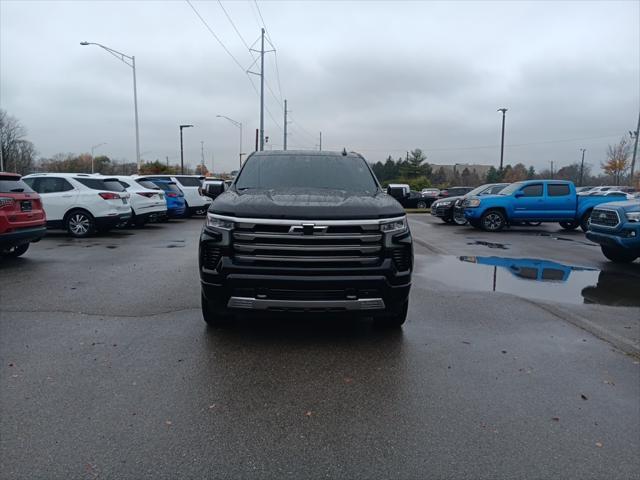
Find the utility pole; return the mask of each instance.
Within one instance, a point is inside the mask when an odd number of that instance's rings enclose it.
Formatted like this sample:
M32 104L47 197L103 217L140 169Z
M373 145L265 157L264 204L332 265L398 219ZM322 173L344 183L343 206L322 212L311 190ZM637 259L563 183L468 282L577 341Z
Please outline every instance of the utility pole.
M284 133L283 146L283 150L287 151L287 124L288 126L287 115L288 112L287 107L287 101L285 98L284 103Z
M201 141L201 164L202 166L201 171L201 175L204 175L205 160L204 157L204 141Z
M552 160L550 161L551 169L550 171L551 175L551 179L555 178L554 177L554 161Z
M586 150L585 148L581 148L582 155L580 171L580 179L579 186L583 186L583 181L584 163L584 159Z
M320 130L319 135L319 151L322 151L322 133Z
M259 129L256 129L255 134L255 147L254 151L258 151L259 145Z
M260 51L250 48L250 52L255 52L260 54L260 74L247 69L247 73L260 76L260 117L259 140L259 150L262 151L264 150L264 77L264 54L270 52L275 52L275 49L268 38L272 49L265 52L265 29L261 27L261 34L260 38L261 46ZM258 150L257 146L255 150ZM253 62L257 61L257 59Z
M503 107L496 110L502 112L502 119L501 140L501 144L500 163L499 172L502 173L503 169L504 146L505 121L506 111L509 109Z
M632 156L632 160L630 172L630 185L633 186L635 169L635 165L637 153L638 145L638 138L640 131L640 114L639 112L638 123L635 132L629 132L632 139L635 139L634 143L634 147Z
M170 157L166 156L166 166L169 167L169 158Z

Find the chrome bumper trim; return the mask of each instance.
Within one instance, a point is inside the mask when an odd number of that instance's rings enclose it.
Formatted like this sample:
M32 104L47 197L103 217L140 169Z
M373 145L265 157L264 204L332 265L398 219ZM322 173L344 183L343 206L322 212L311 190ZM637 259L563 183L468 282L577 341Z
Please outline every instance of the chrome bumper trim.
M384 309L385 305L383 299L379 298L373 298L346 300L287 300L261 299L250 297L231 297L228 302L227 308L258 310L266 310L272 308L279 309L283 309L336 310L377 310Z

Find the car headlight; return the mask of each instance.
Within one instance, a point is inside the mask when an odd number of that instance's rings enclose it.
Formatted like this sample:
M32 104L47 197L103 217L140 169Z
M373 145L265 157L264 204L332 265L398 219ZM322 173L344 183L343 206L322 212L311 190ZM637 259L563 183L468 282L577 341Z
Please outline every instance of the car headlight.
M224 219L220 218L209 213L207 216L207 221L206 223L207 227L217 228L222 229L229 230L234 227L234 222Z
M631 222L640 222L640 212L627 212L626 215L627 219Z
M443 201L438 203L439 206L447 206L451 205L452 201L448 200L447 201Z
M467 202L466 206L472 208L478 207L481 203L481 199L477 198L472 198Z
M403 231L407 229L406 216L401 219L388 222L384 222L380 224L380 231L387 233Z

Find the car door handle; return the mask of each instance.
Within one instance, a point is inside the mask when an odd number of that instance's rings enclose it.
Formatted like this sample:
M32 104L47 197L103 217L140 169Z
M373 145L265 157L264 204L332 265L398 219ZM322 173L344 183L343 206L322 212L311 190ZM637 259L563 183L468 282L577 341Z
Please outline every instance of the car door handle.
M60 197L65 198L70 198L73 196L71 195L63 195Z

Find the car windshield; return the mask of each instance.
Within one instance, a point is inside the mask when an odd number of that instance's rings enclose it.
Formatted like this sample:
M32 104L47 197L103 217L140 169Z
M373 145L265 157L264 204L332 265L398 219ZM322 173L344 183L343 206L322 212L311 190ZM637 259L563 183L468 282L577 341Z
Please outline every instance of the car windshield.
M34 191L24 182L16 177L0 176L0 193L19 193L24 192L31 193Z
M281 190L286 189L330 189L373 193L378 190L378 185L363 158L352 156L324 155L256 155L248 159L234 185L238 190L255 189Z
M524 183L522 182L517 182L509 185L497 194L500 195L510 195L516 191L524 185Z

